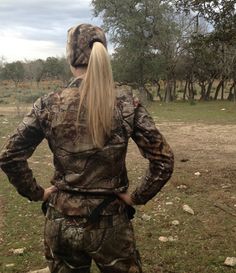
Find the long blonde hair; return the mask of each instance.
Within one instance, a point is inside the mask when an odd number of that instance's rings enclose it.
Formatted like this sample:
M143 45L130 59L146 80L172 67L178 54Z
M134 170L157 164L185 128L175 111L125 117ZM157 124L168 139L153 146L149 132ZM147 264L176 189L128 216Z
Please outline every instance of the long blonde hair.
M94 146L98 147L100 148L104 146L105 137L110 135L111 130L112 126L112 122L115 100L114 84L111 65L109 56L107 51L103 44L99 42L94 42L93 45L88 65L86 74L80 86L80 100L78 112L78 121L79 119L82 105L85 107L87 124Z

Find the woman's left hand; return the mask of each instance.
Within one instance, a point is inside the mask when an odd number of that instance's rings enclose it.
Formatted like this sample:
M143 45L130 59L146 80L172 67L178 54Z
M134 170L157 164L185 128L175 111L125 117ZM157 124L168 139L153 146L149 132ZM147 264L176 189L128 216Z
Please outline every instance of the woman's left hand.
M120 193L118 194L117 194L119 198L125 202L126 204L131 206L134 205L130 194L128 193Z
M57 191L58 190L55 186L51 186L49 187L44 190L43 201L47 201L50 196L52 193Z

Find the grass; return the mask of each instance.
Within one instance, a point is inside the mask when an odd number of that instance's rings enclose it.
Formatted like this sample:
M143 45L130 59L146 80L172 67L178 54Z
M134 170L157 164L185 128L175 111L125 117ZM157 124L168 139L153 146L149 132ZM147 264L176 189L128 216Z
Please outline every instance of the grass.
M179 163L179 150L176 150L176 170L171 182L167 184L162 192L145 206L138 207L136 216L133 221L135 228L138 247L140 250L145 273L234 273L235 269L223 265L225 258L229 256L236 256L236 247L235 234L236 230L235 217L229 215L216 207L215 203L219 201L230 205L235 196L236 188L234 181L236 172L233 166L223 172L213 168L208 161L208 174L202 166L201 176L197 178L193 175L194 165ZM44 220L40 208L40 203L30 202L18 195L13 187L8 182L4 174L0 172L1 185L0 190L0 197L3 213L3 225L0 229L0 272L7 273L17 272L21 273L47 266L43 256L43 230ZM153 103L147 107L158 123L168 122L173 124L177 122L188 124L236 124L236 105L227 101L222 102L206 102L193 105L179 102L167 104ZM44 141L38 148L30 160L30 165L33 169L37 179L43 186L48 186L53 171L51 154ZM147 165L146 161L139 155L135 146L132 142L129 147L127 165L132 189L139 183ZM12 115L5 114L0 116L1 129L0 134L0 145L4 143L7 137L14 129L20 119ZM183 211L182 204L187 204L194 209L196 215L190 215ZM172 237L177 238L177 241L163 243L158 240L160 236ZM25 247L24 255L13 255L12 249L20 248ZM231 188L223 190L221 186L222 178L225 184L232 183ZM142 220L143 213L152 216L149 221ZM177 220L181 223L177 226L172 225L172 220ZM178 185L186 184L186 189L179 189ZM93 273L98 272L94 265ZM10 263L15 265L7 267ZM173 144L176 139L171 139Z
M148 105L148 108L150 112L155 118L158 121L188 122L188 123L197 122L209 123L216 124L214 123L223 124L227 123L229 124L236 123L236 103L227 101L210 101L208 102L195 102L193 105L187 102L183 102L167 103L169 104L155 102Z
M52 81L43 81L37 86L35 82L30 82L28 81L19 83L19 84L16 88L14 85L11 81L1 81L0 90L0 105L3 106L5 105L24 104L30 103L31 104L38 98L45 94L59 90L64 87L64 83L58 80L54 80Z

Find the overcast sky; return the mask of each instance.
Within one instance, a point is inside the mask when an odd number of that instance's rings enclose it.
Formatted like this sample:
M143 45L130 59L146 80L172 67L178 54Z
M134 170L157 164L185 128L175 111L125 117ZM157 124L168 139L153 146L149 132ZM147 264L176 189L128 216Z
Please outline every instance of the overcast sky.
M28 59L29 60L40 58L44 59L50 56L60 56L65 55L65 48L67 31L70 27L80 23L91 23L100 26L102 21L93 17L92 14L91 0L76 0L72 1L68 0L0 0L0 57L4 56L8 62L11 61Z

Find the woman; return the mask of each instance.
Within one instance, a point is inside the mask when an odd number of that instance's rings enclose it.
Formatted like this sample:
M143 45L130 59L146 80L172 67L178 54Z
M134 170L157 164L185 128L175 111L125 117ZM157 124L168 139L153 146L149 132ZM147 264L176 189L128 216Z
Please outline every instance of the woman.
M142 273L140 258L136 248L132 226L130 219L133 213L131 205L144 204L157 194L170 177L173 170L173 153L164 138L156 128L153 120L145 109L138 101L134 100L131 93L114 89L111 66L106 48L106 39L104 33L100 28L87 24L82 24L68 30L67 55L70 66L75 79L65 90L45 96L36 101L31 112L24 119L8 142L0 157L1 167L20 194L34 201L42 200L47 201L48 207L46 213L45 236L45 254L51 272L75 272L86 273L90 272L91 261L94 260L102 273ZM53 186L43 189L36 181L27 164L27 160L32 154L37 146L45 137L54 156L55 173L51 182ZM130 195L128 191L128 180L125 162L128 142L130 137L135 141L144 157L148 159L150 164L145 177L141 184Z

